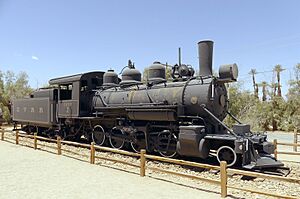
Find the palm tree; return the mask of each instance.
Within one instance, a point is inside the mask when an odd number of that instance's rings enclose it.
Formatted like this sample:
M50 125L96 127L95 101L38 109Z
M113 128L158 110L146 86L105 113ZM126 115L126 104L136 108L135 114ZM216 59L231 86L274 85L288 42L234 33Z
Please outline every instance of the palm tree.
M255 87L255 97L258 98L259 88L258 89L258 84L256 82Z
M263 81L262 84L262 89L263 95L262 100L265 101L266 101L267 97L267 92L266 88L268 84L266 81Z
M267 97L267 91L266 86L267 88L268 84L266 81L264 81L259 84L257 84L257 86L261 86L262 88L262 101L266 101Z
M254 93L255 97L259 98L258 97L258 93L256 93L256 85L255 76L257 73L256 69L251 69L249 73L251 76L252 74L252 79L253 83Z
M270 95L273 99L276 95L278 84L279 83L272 83L269 85L272 90L272 91Z
M280 73L286 69L283 69L281 65L277 64L274 68L275 73L276 71L277 78L277 82L278 92L277 90L278 94L276 94L280 97L282 97L281 89L280 78Z

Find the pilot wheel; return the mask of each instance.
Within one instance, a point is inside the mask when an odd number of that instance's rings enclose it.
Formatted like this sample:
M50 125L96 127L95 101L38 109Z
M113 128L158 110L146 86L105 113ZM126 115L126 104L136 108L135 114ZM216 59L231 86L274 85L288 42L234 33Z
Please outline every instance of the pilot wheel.
M231 147L227 146L224 146L220 147L217 151L217 159L219 163L222 161L226 161L228 166L229 167L234 165L237 161L237 155L236 153Z

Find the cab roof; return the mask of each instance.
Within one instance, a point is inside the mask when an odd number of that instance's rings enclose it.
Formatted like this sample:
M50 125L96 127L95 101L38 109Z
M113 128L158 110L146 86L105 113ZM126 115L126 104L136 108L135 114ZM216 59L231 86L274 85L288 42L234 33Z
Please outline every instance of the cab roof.
M72 83L78 81L80 81L82 79L86 79L90 78L97 77L102 79L103 77L104 72L102 71L92 71L94 72L90 72L78 74L72 75L61 77L50 79L49 82L50 85L59 84L57 85Z

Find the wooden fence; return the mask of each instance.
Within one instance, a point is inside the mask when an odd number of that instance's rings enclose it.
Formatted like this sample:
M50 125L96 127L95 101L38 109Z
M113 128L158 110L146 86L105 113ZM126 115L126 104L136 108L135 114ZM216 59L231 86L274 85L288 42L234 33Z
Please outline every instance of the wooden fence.
M300 147L300 143L299 142L300 140L298 140L298 136L300 136L300 133L297 132L297 129L295 129L294 132L294 142L292 143L278 142L278 140L276 139L273 140L273 143L275 147L274 155L276 159L278 158L278 154L295 155L300 155L300 152L297 152L297 148ZM278 145L287 146L293 146L293 152L281 151L278 150Z
M170 174L188 178L202 181L220 186L221 197L224 198L228 195L227 188L248 192L270 196L282 198L287 198L292 199L297 198L292 196L282 195L277 194L261 190L249 189L228 184L228 174L232 175L234 174L259 178L276 180L300 184L300 179L294 178L290 178L265 174L254 172L247 171L227 168L227 163L224 161L221 162L220 166L211 165L181 160L168 158L147 154L145 149L141 150L140 153L136 153L100 146L96 146L94 143L90 144L85 144L62 140L58 136L56 140L48 138L37 136L36 132L34 135L20 134L19 131L15 131L15 140L5 138L5 133L9 133L14 134L10 131L0 129L1 133L1 141L8 140L11 142L14 141L15 144L19 144L19 138L22 137L29 138L33 139L32 146L35 150L38 149L38 145L45 146L56 150L58 155L62 155L62 152L66 152L87 157L89 157L90 164L95 164L95 159L101 159L120 163L140 168L140 176L142 177L146 176L146 171L151 170ZM218 170L220 174L220 180L210 179L198 176L176 172L159 168L147 166L147 160L151 160L180 165L199 168L213 170ZM126 161L108 157L102 156L96 156L96 151L110 152L138 158L140 159L140 164L136 164L132 163ZM90 155L80 154L76 152L62 148L62 144L80 147L89 148L90 150ZM40 140L49 142L56 143L56 147L48 146L38 142Z

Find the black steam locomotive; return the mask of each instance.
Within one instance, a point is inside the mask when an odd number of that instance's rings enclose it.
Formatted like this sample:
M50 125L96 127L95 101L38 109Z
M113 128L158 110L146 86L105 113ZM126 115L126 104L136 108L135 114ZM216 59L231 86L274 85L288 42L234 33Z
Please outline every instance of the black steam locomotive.
M109 145L114 148L130 148L138 153L141 149L145 149L149 152L154 152L166 157L173 157L177 155L206 159L211 154L215 154L218 161L227 161L229 166L238 165L247 169L253 169L276 168L284 165L271 156L274 151L274 147L271 143L267 142L266 135L252 133L249 125L240 123L236 118L237 124L230 130L222 121L228 115L234 118L228 111L228 97L225 83L236 82L238 74L237 64L220 66L218 78L212 74L212 63L213 41L202 41L198 43L199 55L200 75L195 77L193 67L180 63L172 66L172 80L166 80L166 65L156 62L149 67L147 81L142 83L141 74L130 60L122 75L121 80L113 70L105 72L92 72L52 79L48 83L53 87L36 90L28 99L13 100L13 121L17 124L23 124L23 130L29 133L34 132L51 137L60 136L65 139L77 140L83 137L100 145Z

